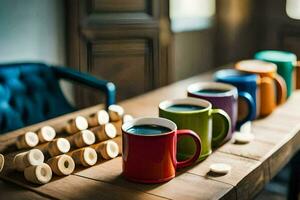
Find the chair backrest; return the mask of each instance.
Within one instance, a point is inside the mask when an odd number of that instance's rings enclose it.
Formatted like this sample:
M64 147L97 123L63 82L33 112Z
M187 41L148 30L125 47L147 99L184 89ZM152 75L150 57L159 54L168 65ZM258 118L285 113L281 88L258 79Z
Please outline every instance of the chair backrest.
M2 133L45 120L70 112L74 110L65 98L60 88L58 80L53 72L52 68L44 64L32 63L26 63L24 64L4 64L0 65L0 133Z

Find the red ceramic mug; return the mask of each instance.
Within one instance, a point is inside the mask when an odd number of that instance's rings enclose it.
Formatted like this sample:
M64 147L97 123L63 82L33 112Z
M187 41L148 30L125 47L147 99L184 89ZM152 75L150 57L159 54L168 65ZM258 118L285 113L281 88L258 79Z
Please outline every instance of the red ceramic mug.
M138 182L149 183L158 183L167 181L175 177L176 169L189 166L196 162L201 152L201 141L198 135L194 132L190 130L177 130L177 127L175 123L165 118L137 118L122 125L123 139L123 174L127 179ZM177 141L182 136L187 136L192 137L196 145L196 150L193 156L187 160L181 161L176 161L177 145Z

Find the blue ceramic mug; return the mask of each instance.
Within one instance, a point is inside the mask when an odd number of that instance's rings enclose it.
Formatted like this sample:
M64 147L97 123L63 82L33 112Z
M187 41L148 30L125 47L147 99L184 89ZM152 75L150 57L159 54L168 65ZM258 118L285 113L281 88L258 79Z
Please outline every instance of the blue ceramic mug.
M234 86L238 89L238 94L239 98L238 105L238 115L237 128L239 129L242 124L248 121L251 121L255 119L257 115L257 110L259 110L259 104L257 96L257 86L258 76L254 74L251 74L232 69L223 69L225 70L220 70L215 73L214 76L214 80L218 82L221 82L233 85Z

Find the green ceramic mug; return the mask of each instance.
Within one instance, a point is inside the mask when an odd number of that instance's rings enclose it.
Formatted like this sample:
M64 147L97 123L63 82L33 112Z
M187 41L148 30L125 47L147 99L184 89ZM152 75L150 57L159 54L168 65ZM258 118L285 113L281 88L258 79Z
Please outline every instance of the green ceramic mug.
M192 130L198 134L201 140L202 146L202 150L198 160L202 160L212 153L212 146L216 146L216 144L219 144L226 138L231 126L230 118L224 110L218 109L212 109L212 104L205 100L197 98L192 98L187 98L171 100L164 101L159 104L159 116L165 118L169 119L174 122L175 122L179 129L188 129ZM178 152L177 156L179 160L186 159L191 156L195 153L196 148L193 141L188 138L181 138L178 142ZM214 131L213 128L212 123L214 123Z

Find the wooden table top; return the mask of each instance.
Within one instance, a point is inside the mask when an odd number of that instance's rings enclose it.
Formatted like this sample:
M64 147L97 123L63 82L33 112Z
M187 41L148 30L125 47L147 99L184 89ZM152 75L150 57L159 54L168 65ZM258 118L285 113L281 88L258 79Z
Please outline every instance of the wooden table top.
M43 186L37 186L21 183L23 178L15 173L8 175L1 173L0 178L6 182L0 182L0 198L21 199L41 199L46 198L69 199L183 199L248 199L254 197L264 186L289 160L300 147L300 105L300 91L296 91L285 104L281 105L270 115L263 119L256 120L252 125L252 131L255 136L254 141L244 145L234 144L231 140L216 150L204 161L191 167L179 171L174 179L166 183L160 184L138 184L127 181L121 176L121 157L98 164L94 167L78 170L70 176L58 178ZM211 80L211 73L206 73L170 85L120 103L125 109L126 113L131 114L136 117L141 116L158 116L158 104L163 100L184 97L186 96L186 87L190 84L199 81L206 81ZM8 144L13 143L16 136L22 134L26 130L34 130L46 124L59 128L65 125L61 122L70 119L79 114L86 116L102 107L100 105L89 108L15 131L0 137L0 151ZM209 173L210 163L223 162L232 165L232 170L228 175L216 176ZM20 186L9 183L7 181L16 183Z

